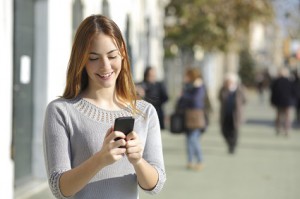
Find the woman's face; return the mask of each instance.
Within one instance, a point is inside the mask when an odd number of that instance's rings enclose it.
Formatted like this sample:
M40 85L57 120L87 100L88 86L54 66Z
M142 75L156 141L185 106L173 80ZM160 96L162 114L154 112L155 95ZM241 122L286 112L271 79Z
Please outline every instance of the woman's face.
M187 83L191 83L191 79L189 75L187 74L185 74L183 80L183 82L187 84Z
M86 70L88 75L89 81L89 87L92 87L96 89L107 88L114 88L115 86L116 80L121 70L122 62L122 58L118 48L112 38L102 33L96 35L92 41L89 51L89 58L86 65Z
M233 87L237 86L237 84L234 80L230 79L226 79L228 80L225 80L225 86L228 90L229 89Z
M148 81L152 83L156 82L156 71L154 69L150 69L152 70L149 70L147 78L147 82Z

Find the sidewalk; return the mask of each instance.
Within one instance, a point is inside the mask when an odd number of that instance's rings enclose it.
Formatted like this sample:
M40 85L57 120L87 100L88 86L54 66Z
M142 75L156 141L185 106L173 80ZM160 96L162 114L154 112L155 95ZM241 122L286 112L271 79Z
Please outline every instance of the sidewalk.
M162 134L164 149L164 155L167 174L167 181L163 190L160 194L155 196L147 195L141 191L140 199L200 199L198 198L210 199L299 199L300 195L300 191L299 187L300 183L300 130L293 129L289 137L279 136L275 136L273 125L274 112L268 103L261 105L254 95L250 95L247 106L245 108L245 124L242 126L239 139L239 143L236 154L232 155L227 154L226 146L220 133L217 120L213 121L208 130L203 136L201 140L204 158L205 168L201 171L197 172L186 170L185 138L184 135L173 135L165 130ZM29 199L53 199L48 189Z

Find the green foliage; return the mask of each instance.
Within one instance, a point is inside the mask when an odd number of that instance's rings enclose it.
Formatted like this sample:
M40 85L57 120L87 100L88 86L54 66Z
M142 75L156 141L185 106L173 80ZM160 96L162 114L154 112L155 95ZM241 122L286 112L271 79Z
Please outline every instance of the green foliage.
M239 62L240 67L239 71L239 75L243 84L246 86L250 87L255 85L255 72L254 70L255 66L255 62L251 54L246 50L242 50L240 53L240 64Z
M271 19L273 15L273 10L269 0L184 0L186 1L178 0L171 0L166 9L166 20L171 19L172 23L166 23L165 28L166 35L165 40L166 47L175 44L181 48L191 48L195 45L199 45L206 50L212 50L217 49L225 51L227 50L229 44L233 42L239 42L239 39L247 35L250 22L254 20L262 20Z

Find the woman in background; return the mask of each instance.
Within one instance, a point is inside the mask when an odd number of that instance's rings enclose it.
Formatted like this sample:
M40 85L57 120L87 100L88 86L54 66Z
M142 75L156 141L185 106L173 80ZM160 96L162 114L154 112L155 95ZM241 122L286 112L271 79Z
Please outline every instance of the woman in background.
M165 117L164 113L163 106L168 100L168 95L164 83L157 80L156 71L157 70L153 67L148 66L145 70L144 73L144 80L140 83L137 84L137 90L139 95L146 101L152 104L156 110L159 118L160 126L161 129L165 129L165 126L164 121Z
M199 109L204 110L205 106L205 99L206 91L201 75L200 71L196 68L190 68L186 70L184 78L184 87L182 92L182 96L179 99L177 108L181 111L185 111L188 109ZM187 169L201 170L203 167L203 160L201 147L200 140L201 134L204 129L196 128L192 129L186 128L186 135L187 159L188 163L187 164Z

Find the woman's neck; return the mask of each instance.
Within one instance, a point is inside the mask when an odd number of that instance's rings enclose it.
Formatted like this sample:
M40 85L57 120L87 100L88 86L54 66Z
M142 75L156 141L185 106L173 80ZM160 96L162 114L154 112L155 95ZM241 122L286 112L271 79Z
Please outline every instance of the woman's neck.
M82 92L81 97L100 108L107 110L120 110L122 107L121 103L119 102L113 89L106 89L92 90L88 88L86 90Z

